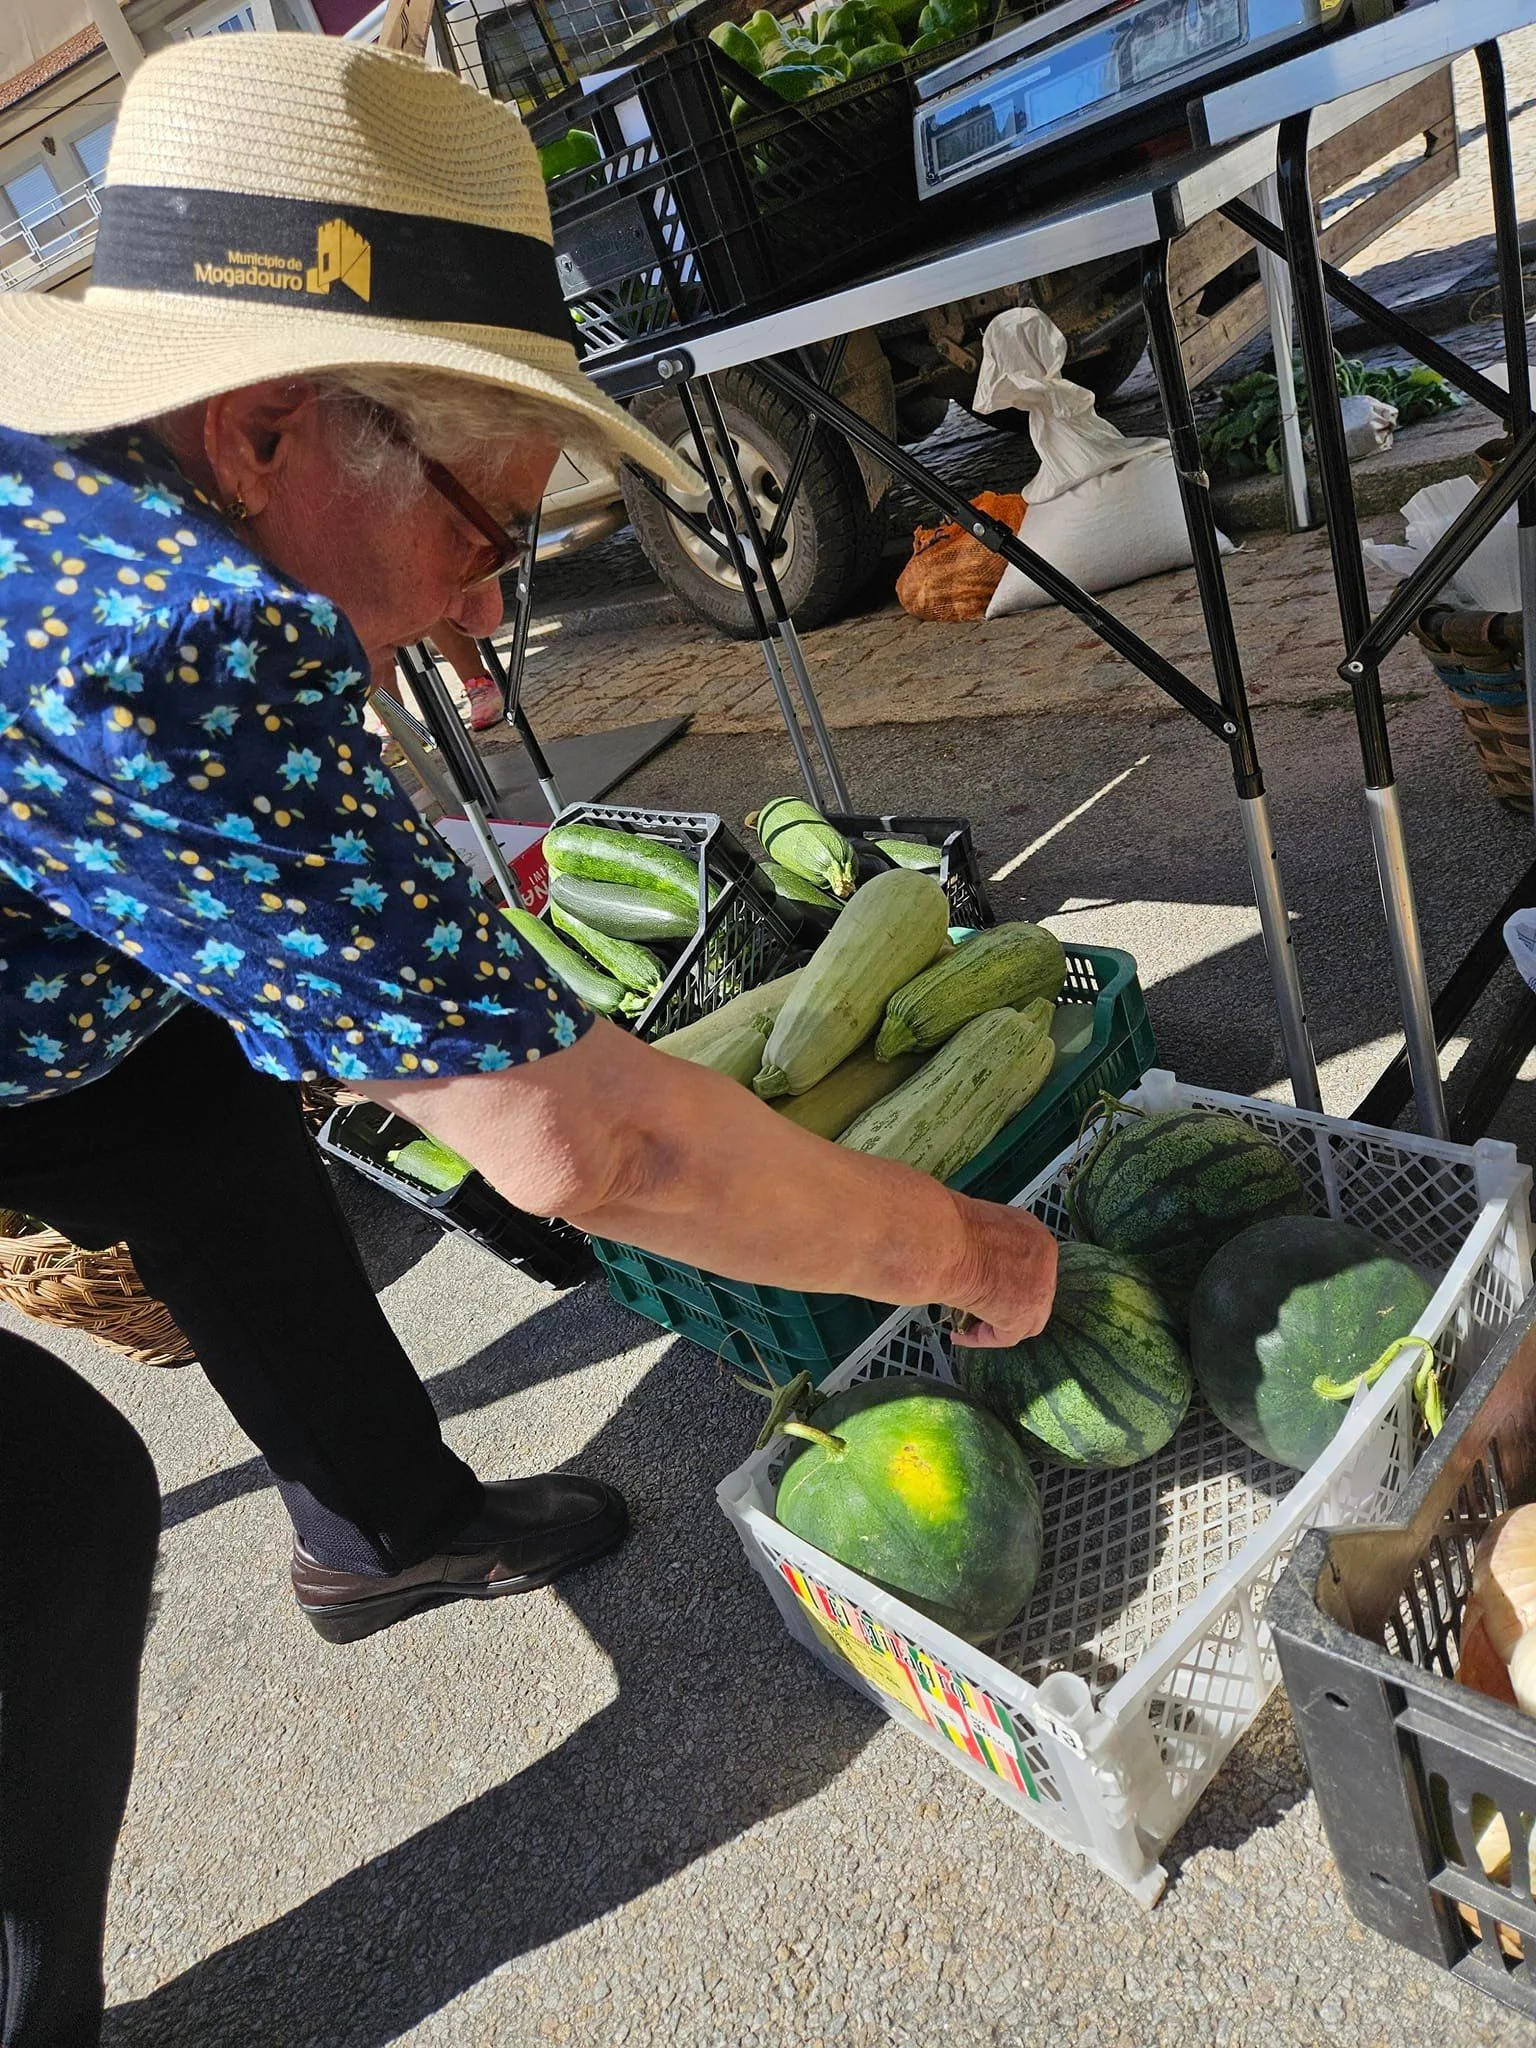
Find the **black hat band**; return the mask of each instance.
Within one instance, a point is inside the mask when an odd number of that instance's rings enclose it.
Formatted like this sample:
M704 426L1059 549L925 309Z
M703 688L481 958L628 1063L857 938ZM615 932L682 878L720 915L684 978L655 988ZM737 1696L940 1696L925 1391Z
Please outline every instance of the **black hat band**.
M91 282L97 285L413 321L509 328L574 343L551 247L538 237L489 226L346 204L209 190L119 185L104 186Z

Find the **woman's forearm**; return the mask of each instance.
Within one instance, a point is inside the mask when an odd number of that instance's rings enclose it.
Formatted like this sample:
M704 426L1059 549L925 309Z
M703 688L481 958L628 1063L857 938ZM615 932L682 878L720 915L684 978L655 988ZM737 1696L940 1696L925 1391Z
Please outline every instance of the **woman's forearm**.
M600 1022L574 1049L500 1077L369 1088L469 1158L511 1200L538 1213L560 1215L593 1235L616 1238L730 1277L811 1292L850 1292L893 1303L936 1300L1002 1325L1009 1340L1043 1326L1054 1278L1055 1242L1032 1217L955 1195L919 1172L831 1145L775 1113L732 1080L650 1049Z

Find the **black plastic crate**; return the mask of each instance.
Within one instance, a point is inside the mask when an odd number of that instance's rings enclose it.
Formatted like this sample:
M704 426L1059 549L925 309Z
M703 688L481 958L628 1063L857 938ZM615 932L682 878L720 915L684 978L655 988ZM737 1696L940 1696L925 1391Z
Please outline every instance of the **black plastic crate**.
M705 38L688 35L582 101L580 120L595 131L606 152L602 162L553 181L549 189L557 264L587 364L640 344L662 345L675 329L765 309L777 300L849 276L894 250L917 224L920 207L912 156L909 66L836 87L794 104L782 102ZM625 142L616 109L637 99L650 134L642 142ZM728 116L734 94L753 110L734 128ZM932 202L922 220L935 225Z
M832 813L827 820L852 840L882 838L916 840L940 849L941 859L937 876L949 899L952 925L976 929L992 926L998 921L988 899L976 861L969 820L920 816Z
M647 1041L681 1028L713 1012L734 996L788 972L804 955L797 922L781 908L758 872L757 865L717 815L579 803L562 810L556 824L585 823L644 834L673 845L698 858L701 872L700 927L693 938L684 942L659 991L630 1027ZM715 899L705 907L706 882Z
M581 1283L591 1276L597 1267L585 1235L566 1224L530 1215L509 1203L475 1170L451 1192L437 1191L388 1163L388 1154L424 1134L420 1128L376 1103L364 1102L335 1110L317 1135L321 1148L444 1227L460 1233L543 1284L562 1290Z
M1536 1901L1530 1849L1536 1806L1536 1719L1453 1681L1476 1544L1500 1512L1536 1500L1536 1296L1531 1297L1454 1407L1402 1494L1393 1523L1355 1530L1314 1530L1303 1536L1266 1609L1303 1751L1350 1908L1362 1922L1509 2006L1536 2018ZM1512 1850L1506 1867L1490 1875L1476 1847L1497 1812Z

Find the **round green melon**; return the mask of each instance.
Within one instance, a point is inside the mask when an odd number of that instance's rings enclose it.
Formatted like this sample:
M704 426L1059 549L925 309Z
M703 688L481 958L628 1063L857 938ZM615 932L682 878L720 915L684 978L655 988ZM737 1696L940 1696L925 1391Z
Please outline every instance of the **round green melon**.
M1197 1383L1214 1413L1243 1443L1274 1462L1304 1471L1331 1442L1347 1412L1348 1395L1342 1391L1412 1329L1434 1292L1419 1273L1360 1228L1323 1218L1280 1217L1253 1226L1234 1238L1209 1261L1192 1298L1190 1317L1191 1356Z
M995 1634L1013 1620L1029 1599L1041 1560L1042 1526L1038 1494L1023 1451L996 1419L951 1389L900 1378L853 1387L816 1407L812 1422L831 1442L808 1442L785 1468L774 1509L783 1526L953 1632L975 1642Z
M964 1367L969 1390L1024 1434L1027 1445L1052 1462L1087 1468L1131 1466L1163 1448L1184 1418L1194 1391L1190 1366L1172 1314L1135 1263L1093 1245L1069 1241L1061 1246L1056 1293L1049 1322L1039 1336L1009 1348L969 1350Z
M1309 1206L1298 1175L1284 1151L1243 1120L1227 1113L1191 1108L1128 1118L1098 1147L1071 1183L1070 1200L1077 1232L1095 1244L1137 1259L1180 1320L1205 1264L1224 1243L1250 1225L1272 1216L1304 1214Z

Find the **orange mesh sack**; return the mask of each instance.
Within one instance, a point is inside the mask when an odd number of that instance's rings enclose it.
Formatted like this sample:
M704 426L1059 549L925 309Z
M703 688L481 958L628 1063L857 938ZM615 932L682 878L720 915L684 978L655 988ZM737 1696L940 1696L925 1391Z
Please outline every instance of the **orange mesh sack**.
M896 592L902 607L915 618L938 622L968 620L983 616L1006 567L1001 556L988 549L957 523L949 520L934 528L919 528L914 532L913 554L897 581ZM1027 507L1024 496L983 491L971 501L976 508L1009 525L1016 535L1021 528Z

